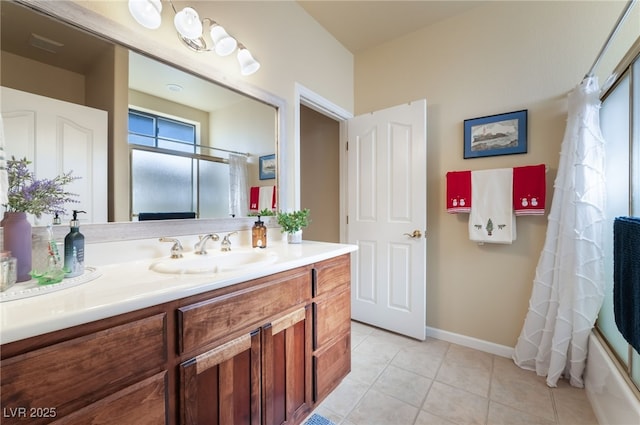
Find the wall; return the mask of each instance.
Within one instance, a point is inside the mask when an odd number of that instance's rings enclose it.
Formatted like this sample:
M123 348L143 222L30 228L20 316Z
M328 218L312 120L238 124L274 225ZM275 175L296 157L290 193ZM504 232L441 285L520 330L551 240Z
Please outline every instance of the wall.
M0 57L1 71L0 85L77 104L85 104L85 76L74 72L48 65L7 52L3 50Z
M210 120L211 136L212 144L220 148L252 154L247 160L248 166L248 186L259 186L276 185L276 180L259 180L259 173L258 162L260 156L274 154L275 150L274 141L277 135L274 107L248 99L212 113ZM213 151L214 154L227 157L226 153L218 151Z
M485 169L544 163L550 168L547 174L548 214L567 112L566 95L579 82L590 67L626 2L492 2L476 7L465 13L404 37L357 54L355 58L355 83L356 115L421 98L427 98L428 151L427 166L428 205L427 212L428 256L427 263L427 326L511 347L515 345L526 313L537 261L544 242L547 221L545 217L521 217L517 219L517 240L511 245L478 245L469 241L467 231L468 215L450 215L445 212L445 173L451 170ZM527 109L529 121L529 142L527 154L463 160L463 120L512 111Z
M340 184L339 155L339 126L338 122L307 107L300 106L300 163L301 175L300 184L301 208L309 208L311 212L311 224L303 231L304 239L331 242L340 242L339 198Z

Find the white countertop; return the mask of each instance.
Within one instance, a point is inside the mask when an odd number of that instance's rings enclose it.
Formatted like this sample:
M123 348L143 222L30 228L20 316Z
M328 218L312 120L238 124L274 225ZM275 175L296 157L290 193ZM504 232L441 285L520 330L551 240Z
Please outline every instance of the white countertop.
M277 255L277 260L271 264L251 269L202 274L164 274L149 270L149 265L159 258L99 266L100 277L87 283L34 297L0 303L0 343L7 343L86 323L160 304L313 263L355 251L358 247L351 245L304 241L300 244L274 243L265 249Z

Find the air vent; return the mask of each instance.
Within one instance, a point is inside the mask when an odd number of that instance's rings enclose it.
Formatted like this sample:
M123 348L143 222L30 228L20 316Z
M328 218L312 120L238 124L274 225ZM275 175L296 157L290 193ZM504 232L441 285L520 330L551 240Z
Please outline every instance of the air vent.
M40 35L32 33L30 39L30 43L32 46L51 53L57 53L60 48L64 46L64 44L50 39Z

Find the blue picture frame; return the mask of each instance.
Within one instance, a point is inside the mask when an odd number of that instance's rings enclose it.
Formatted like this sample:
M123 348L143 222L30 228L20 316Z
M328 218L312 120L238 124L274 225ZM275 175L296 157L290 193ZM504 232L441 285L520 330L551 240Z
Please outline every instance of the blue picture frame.
M464 159L504 155L527 153L527 109L513 112L470 119L464 121Z
M260 156L259 159L259 179L262 180L275 179L276 175L276 164L275 153L270 155Z

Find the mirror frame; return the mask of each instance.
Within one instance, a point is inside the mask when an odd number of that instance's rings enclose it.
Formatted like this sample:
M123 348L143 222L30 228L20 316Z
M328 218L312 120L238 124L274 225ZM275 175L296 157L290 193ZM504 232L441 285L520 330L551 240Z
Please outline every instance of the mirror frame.
M280 177L287 164L286 111L286 101L275 95L243 81L237 80L201 62L193 62L186 49L181 49L155 43L150 39L142 38L130 28L70 1L53 2L48 0L14 0L15 2L66 24L147 56L164 63L274 107L276 111L276 143L275 150L278 168L277 181L279 205L287 205L288 182ZM168 221L160 222L111 222L104 224L88 224L83 226L84 232L92 243L119 240L127 240L151 238L166 235ZM210 232L241 230L249 230L256 218L234 218L179 220L171 220L171 235L187 235ZM34 237L46 236L46 226L35 226ZM67 226L55 227L55 237L65 236ZM276 218L267 218L265 224L270 227L277 227ZM179 63L189 63L194 66L188 69Z

